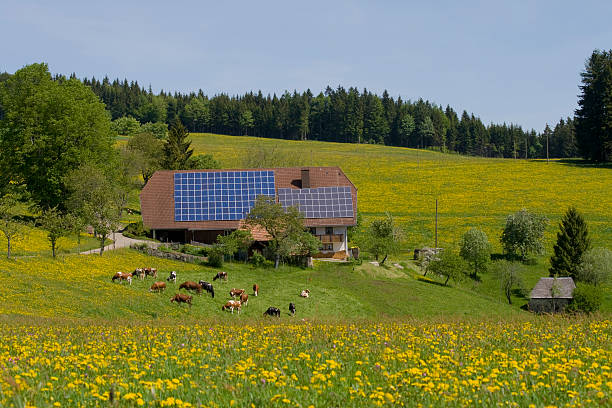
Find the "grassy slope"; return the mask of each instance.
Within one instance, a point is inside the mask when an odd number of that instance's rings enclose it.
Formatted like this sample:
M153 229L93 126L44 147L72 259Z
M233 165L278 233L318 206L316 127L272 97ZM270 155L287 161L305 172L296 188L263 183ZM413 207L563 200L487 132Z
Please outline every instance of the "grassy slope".
M229 297L228 291L234 287L247 289L250 294L255 281L262 289L257 298L251 296L243 314L231 318L260 317L268 306L278 306L287 318L289 302L295 302L299 317L375 317L408 315L420 317L429 316L515 316L522 312L506 305L499 299L491 299L462 290L415 280L411 273L395 269L376 268L368 264L355 268L333 264L321 263L313 270L285 267L277 271L266 269L254 269L244 264L226 264L224 268L229 274L229 282L214 282L217 296L213 299L208 295L195 296L193 310L170 304L169 299L178 286L170 284L165 294L148 293L148 288L152 282L151 277L143 282L135 280L132 286L111 283L110 279L117 270L132 270L136 267L150 265L158 267L162 281L172 269L178 272L179 281L204 279L210 281L217 271L211 268L148 257L131 250L125 249L107 253L102 257L96 255L84 256L69 255L56 260L42 257L0 261L0 314L30 316L59 317L123 318L132 319L194 317L198 318L229 319L228 312L222 313L220 307ZM312 297L308 299L299 298L298 293L305 288L311 289Z

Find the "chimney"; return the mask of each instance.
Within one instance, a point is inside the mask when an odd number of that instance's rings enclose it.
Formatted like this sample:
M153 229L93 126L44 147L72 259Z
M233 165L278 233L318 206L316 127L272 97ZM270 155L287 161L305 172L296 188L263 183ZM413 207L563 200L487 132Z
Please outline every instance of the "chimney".
M301 179L302 183L301 187L304 188L310 188L310 178L309 169L302 169L301 172Z

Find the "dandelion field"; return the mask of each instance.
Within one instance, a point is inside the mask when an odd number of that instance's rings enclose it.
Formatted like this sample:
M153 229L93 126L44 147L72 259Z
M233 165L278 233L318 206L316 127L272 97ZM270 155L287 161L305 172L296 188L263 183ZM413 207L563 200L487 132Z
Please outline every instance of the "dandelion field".
M549 319L534 319L527 321L462 321L438 322L434 321L321 323L305 322L289 324L268 323L228 324L189 321L179 325L131 325L61 324L53 327L1 324L0 345L0 405L4 407L89 406L109 406L109 397L121 406L185 407L254 407L469 406L609 406L612 401L611 343L612 323L608 321Z
M244 156L254 146L264 146L290 158L291 165L340 166L358 189L358 209L367 217L378 217L389 211L405 228L408 248L434 244L434 218L436 197L439 205L439 241L441 246L456 245L465 231L474 226L484 229L495 250L500 251L499 239L507 215L524 207L548 216L550 222L546 233L547 247L550 252L560 219L570 205L575 205L585 216L595 246L609 246L612 240L612 168L585 165L578 161L557 161L497 159L470 157L412 149L374 145L362 145L306 141L293 141L208 134L190 134L196 153L210 153L226 168L240 167Z

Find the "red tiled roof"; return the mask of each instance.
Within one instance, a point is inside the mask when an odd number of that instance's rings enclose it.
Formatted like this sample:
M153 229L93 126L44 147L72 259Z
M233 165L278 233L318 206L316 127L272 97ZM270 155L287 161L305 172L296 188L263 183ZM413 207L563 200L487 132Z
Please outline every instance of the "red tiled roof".
M273 170L275 174L275 180L276 188L290 188L299 189L301 182L301 170L308 169L310 177L310 188L342 186L350 186L353 203L353 218L310 218L303 220L306 227L329 226L351 226L356 224L357 204L357 189L339 167L292 167L290 168L241 169L203 170L163 170L155 172L146 185L140 193L141 211L144 225L151 229L192 229L213 230L238 229L242 224L242 220L224 221L182 221L178 222L174 220L174 173L199 171L208 172L258 170Z

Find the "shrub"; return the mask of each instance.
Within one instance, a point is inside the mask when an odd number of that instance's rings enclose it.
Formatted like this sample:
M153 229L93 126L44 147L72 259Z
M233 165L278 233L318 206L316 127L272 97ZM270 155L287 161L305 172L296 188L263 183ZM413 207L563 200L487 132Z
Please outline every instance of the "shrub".
M208 266L214 267L218 268L223 266L224 258L224 252L222 248L217 245L215 245L208 249Z
M576 271L576 280L598 286L608 281L612 275L612 251L602 247L589 250L582 256L582 260Z
M602 302L602 291L596 286L578 282L573 294L573 299L568 307L568 311L573 312L591 313L599 310Z
M254 251L249 260L250 263L256 268L264 266L266 262L266 258L262 255L262 253L258 251Z
M145 227L142 221L137 222L128 224L122 232L124 236L131 238L139 238L146 237L151 238L151 231Z

